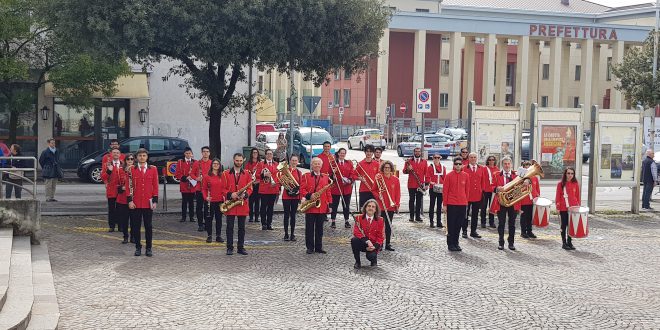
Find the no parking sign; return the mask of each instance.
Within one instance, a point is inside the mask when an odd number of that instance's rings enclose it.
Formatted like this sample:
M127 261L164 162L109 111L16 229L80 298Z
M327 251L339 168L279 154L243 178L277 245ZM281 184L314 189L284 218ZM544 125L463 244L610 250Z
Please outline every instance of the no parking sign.
M430 113L431 111L431 89L417 89L416 92L416 105L417 113Z

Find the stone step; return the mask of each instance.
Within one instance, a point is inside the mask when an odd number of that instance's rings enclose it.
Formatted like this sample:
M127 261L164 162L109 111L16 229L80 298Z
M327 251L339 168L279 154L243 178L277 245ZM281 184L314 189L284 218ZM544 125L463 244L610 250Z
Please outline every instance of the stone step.
M47 244L42 241L42 245L32 245L32 265L34 302L30 321L26 329L43 330L57 329L60 315L53 278Z
M10 261L12 248L13 230L12 228L2 228L0 231L0 310L2 310L7 297L7 291L9 282L10 266Z
M12 244L9 283L7 291L7 299L0 313L0 329L25 330L29 322L34 299L32 270L30 237L14 237Z

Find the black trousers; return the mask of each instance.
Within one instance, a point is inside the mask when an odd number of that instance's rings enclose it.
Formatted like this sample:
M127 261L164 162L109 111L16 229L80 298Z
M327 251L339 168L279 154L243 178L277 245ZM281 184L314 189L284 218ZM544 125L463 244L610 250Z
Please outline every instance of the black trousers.
M262 227L272 227L273 209L274 205L278 195L274 194L263 194L259 196L261 196L260 214L261 219Z
M137 249L141 249L141 231L142 223L144 223L146 246L147 249L151 249L152 245L152 222L153 210L145 208L140 208L132 210L131 215L131 230Z
M490 225L494 225L494 214L487 211L490 207L492 200L494 196L493 192L483 192L482 202L480 216L481 214L481 224L484 225L486 224L486 213L488 212L488 217L489 223Z
M227 249L233 249L234 220L238 217L238 237L237 246L238 250L244 249L245 229L246 216L227 215L226 218L227 225L226 232L226 236L227 240L226 241Z
M305 216L305 238L306 246L307 250L321 251L322 249L323 226L326 219L326 214L307 213Z
M470 222L470 233L476 233L477 227L477 223L480 207L481 209L481 201L474 202L468 202L467 211L463 224L462 229L465 234L467 232L468 222ZM468 218L472 218L469 221Z
M393 220L394 212L395 211L383 211L385 210L381 211L381 216L385 222L385 245L388 246L390 245L392 232L391 224Z
M211 207L208 216L205 220L205 227L208 237L212 236L213 231L212 230L213 219L215 218L216 222L215 228L216 232L216 237L220 237L221 235L222 223L222 219L223 215L220 210L220 202L211 202Z
M127 204L116 203L116 210L115 208L117 223L118 221L118 226L119 230L123 232L123 238L128 240L129 234L129 209Z
M351 240L351 246L356 263L361 264L360 257L360 252L366 252L366 258L371 262L377 261L377 251L378 247L375 243L376 250L372 251L366 251L367 245L366 241L369 240L365 237L361 239L354 236Z
M114 230L116 225L120 231L122 229L121 228L118 224L118 222L116 216L116 198L109 198L107 199L108 207L108 222L109 228Z
M434 193L431 189L430 194L430 199L429 216L430 224L433 225L434 223L434 214L437 215L437 223L438 227L442 227L441 217L442 213L442 209L443 193Z
M413 220L417 220L421 219L421 214L423 203L423 192L418 192L416 188L411 190L409 187L409 209L410 217L409 219Z
M6 199L7 199L11 198L12 192L12 190L14 190L16 199L20 199L22 190L23 179L12 179L8 177L10 176L6 176L6 181L16 184L16 185L11 184L6 182L6 186L5 190L6 194Z
M348 194L343 196L343 202L341 196L342 195L332 195L332 202L331 206L332 210L331 215L331 219L334 221L336 217L340 200L342 205L343 210L344 220L348 222L350 211L350 199L352 195L351 193Z
M189 218L190 220L194 220L195 211L194 206L195 193L191 193L182 193L181 215L181 217L184 221L186 218L186 214L189 214Z
M295 199L283 199L284 217L283 222L285 235L289 235L289 232L293 237L295 229L296 221L297 208L301 200ZM288 230L290 223L291 229L290 233Z
M501 206L501 207L497 214L498 218L498 224L499 244L502 245L504 244L504 229L508 217L508 238L507 240L509 244L514 244L515 230L516 226L515 222L517 215L517 213L513 206L509 207L505 207Z
M372 192L359 192L359 205L358 210L361 210L363 206L368 200L373 199L375 198Z
M258 222L260 213L260 202L261 198L258 192L259 188L259 187L258 183L257 185L253 185L253 192L249 197L248 201L249 203L249 207L250 211L249 216L250 221L255 220Z
M521 208L522 214L521 212L520 221L521 233L524 234L528 234L532 233L532 229L533 205L529 204L531 205L522 205Z
M205 222L205 215L207 214L208 210L207 201L204 200L203 195L201 191L197 191L195 194L196 203L195 207L197 219L198 226L203 226Z
M462 225L465 220L466 205L447 205L447 243L448 247L459 246L459 235Z
M568 220L569 216L568 211L560 211L561 227L561 232L562 242L565 243L572 244L572 239L569 235L568 237L566 230L568 225Z

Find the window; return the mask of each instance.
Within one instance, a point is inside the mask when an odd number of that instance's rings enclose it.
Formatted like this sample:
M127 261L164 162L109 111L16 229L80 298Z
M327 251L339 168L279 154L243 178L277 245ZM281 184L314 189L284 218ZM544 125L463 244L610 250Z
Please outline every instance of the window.
M542 78L543 80L547 80L549 79L550 71L550 65L548 64L543 64L542 73Z
M607 57L606 77L607 82L608 81L611 81L612 71L612 57Z
M338 69L334 71L334 80L339 80L340 78L340 73L339 69Z
M439 107L442 108L447 108L448 106L448 93L440 93L439 103Z
M340 103L340 90L338 89L334 89L333 94L333 103L334 107L339 107Z
M346 107L350 107L351 94L351 90L349 89L344 89L343 92L343 106Z
M259 75L258 77L257 88L257 93L263 93L264 85L264 77L263 75Z
M64 104L59 104L55 103L54 134L55 137L63 136L72 137L70 136L90 137L94 137L95 112L93 108L89 109L77 110Z
M541 99L541 107L548 107L548 96L542 96Z
M428 13L430 12L429 9L416 8L415 12L416 11L417 12Z
M579 96L578 98L577 96L573 98L573 106L574 108L578 108L580 107L580 103Z
M179 140L173 139L175 140L171 140L173 150L184 150L187 145L187 144L180 140Z
M145 141L146 140L140 139L136 139L127 142L124 144L120 145L120 149L122 153L134 153L140 148L146 148Z
M351 80L352 74L352 72L348 70L344 70L344 80Z
M151 138L153 139L149 139L149 151L160 151L169 150L168 140L164 139L159 139Z
M449 60L441 60L441 75L443 76L447 76L449 73Z
M575 68L575 81L580 81L581 77L581 65L576 65Z

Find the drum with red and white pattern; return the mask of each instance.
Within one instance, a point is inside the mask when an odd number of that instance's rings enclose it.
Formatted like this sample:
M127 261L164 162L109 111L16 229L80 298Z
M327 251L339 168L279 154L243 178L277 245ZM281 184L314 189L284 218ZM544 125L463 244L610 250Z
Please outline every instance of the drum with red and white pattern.
M568 235L572 238L584 238L588 236L588 217L589 207L574 206L568 208L569 217L568 226Z
M549 218L552 201L546 198L538 197L533 200L534 207L533 205L533 216L532 223L535 227L539 227L541 228L545 227L549 225Z

